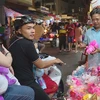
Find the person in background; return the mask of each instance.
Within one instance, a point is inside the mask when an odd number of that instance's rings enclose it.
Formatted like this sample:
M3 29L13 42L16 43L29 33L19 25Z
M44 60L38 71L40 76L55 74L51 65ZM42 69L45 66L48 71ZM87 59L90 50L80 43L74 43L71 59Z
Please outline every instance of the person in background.
M82 42L84 39L84 37L87 30L87 24L83 24L82 30L83 29Z
M75 27L74 22L73 24L71 20L70 19L69 24L67 28L68 32L68 47L69 51L72 51L72 47L74 40L75 31Z
M78 45L81 41L82 43L82 36L83 32L82 29L82 25L80 24L78 24L75 29L75 41L76 39L75 48L75 53L79 52L78 51Z
M68 47L68 30L69 22L65 22L65 28L67 33L66 35L66 39L67 49Z
M55 35L57 33L58 29L57 23L55 22L54 21L53 26L52 24L50 28L51 32L53 32Z
M60 64L58 63L63 64L63 63L64 62L59 59L58 58L54 60L46 61L42 61L39 57L33 44L33 43L35 32L34 26L35 26L34 20L31 17L27 16L24 16L20 17L20 19L16 19L14 23L15 28L18 32L18 34L14 37L11 39L9 50L11 53L13 58L12 67L14 68L15 74L15 75L18 79L21 85L25 85L31 87L35 92L35 100L50 100L50 98L48 96L35 80L33 73L33 64L37 67L41 69L44 68L48 67L56 63L58 64Z
M62 23L59 23L59 32L58 30L59 38L59 49L61 53L63 49L65 52L66 50L66 34L67 34L64 23L60 22Z

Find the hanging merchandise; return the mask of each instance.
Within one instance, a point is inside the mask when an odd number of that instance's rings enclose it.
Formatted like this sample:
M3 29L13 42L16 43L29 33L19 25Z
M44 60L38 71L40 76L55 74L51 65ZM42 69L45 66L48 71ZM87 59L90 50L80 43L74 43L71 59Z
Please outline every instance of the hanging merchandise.
M18 16L23 16L23 15L13 10L6 7L4 7L5 12L7 17L11 17L14 18Z
M42 6L40 7L40 11L46 14L47 14L51 13L49 12L49 8Z

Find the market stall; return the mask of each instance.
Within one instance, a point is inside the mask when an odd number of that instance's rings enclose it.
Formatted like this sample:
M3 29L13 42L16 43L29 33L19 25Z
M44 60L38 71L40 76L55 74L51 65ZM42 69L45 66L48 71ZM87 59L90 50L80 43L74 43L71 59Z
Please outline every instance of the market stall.
M91 59L88 59L88 63L85 64L77 67L77 69L72 72L72 75L70 75L67 77L67 81L66 82L69 87L69 91L67 93L68 97L67 95L67 100L100 100L100 59L98 55L99 54L95 54ZM87 47L86 46L85 53L87 53L88 55L92 52L97 48L99 48L99 46L95 40L91 41Z

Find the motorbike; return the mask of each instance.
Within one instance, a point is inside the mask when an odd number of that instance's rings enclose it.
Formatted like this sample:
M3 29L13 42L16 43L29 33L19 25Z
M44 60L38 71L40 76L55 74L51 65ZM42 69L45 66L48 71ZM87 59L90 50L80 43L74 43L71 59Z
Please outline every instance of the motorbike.
M59 64L55 64L47 68L43 69L42 72L42 74L45 73L45 74L49 76L49 78L57 84L58 88L56 92L55 94L54 92L54 97L58 98L62 96L64 92L64 87L62 79L62 74L58 67L59 66L61 66ZM45 53L40 53L39 56L43 61L47 61L55 59L55 57L53 57ZM46 87L44 84L43 88L45 89ZM42 79L43 85L44 83ZM43 70L45 71L43 73ZM39 68L39 70L40 70L40 69ZM38 70L38 72L39 72L39 71Z
M59 35L55 32L53 32L49 34L49 38L51 46L52 47L58 47L59 45L59 37L58 39Z
M59 37L58 39L59 35L55 32L51 32L53 33L49 33L47 34L42 36L39 40L39 42L50 42L50 46L53 47L58 47L59 45Z

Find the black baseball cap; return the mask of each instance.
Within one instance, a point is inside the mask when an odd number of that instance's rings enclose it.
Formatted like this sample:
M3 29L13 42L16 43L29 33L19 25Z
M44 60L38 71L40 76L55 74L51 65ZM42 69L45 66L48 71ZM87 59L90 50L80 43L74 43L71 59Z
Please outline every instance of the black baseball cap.
M35 23L32 17L28 16L23 16L16 18L16 20L14 22L14 27L16 31L21 27L26 24L31 23Z

